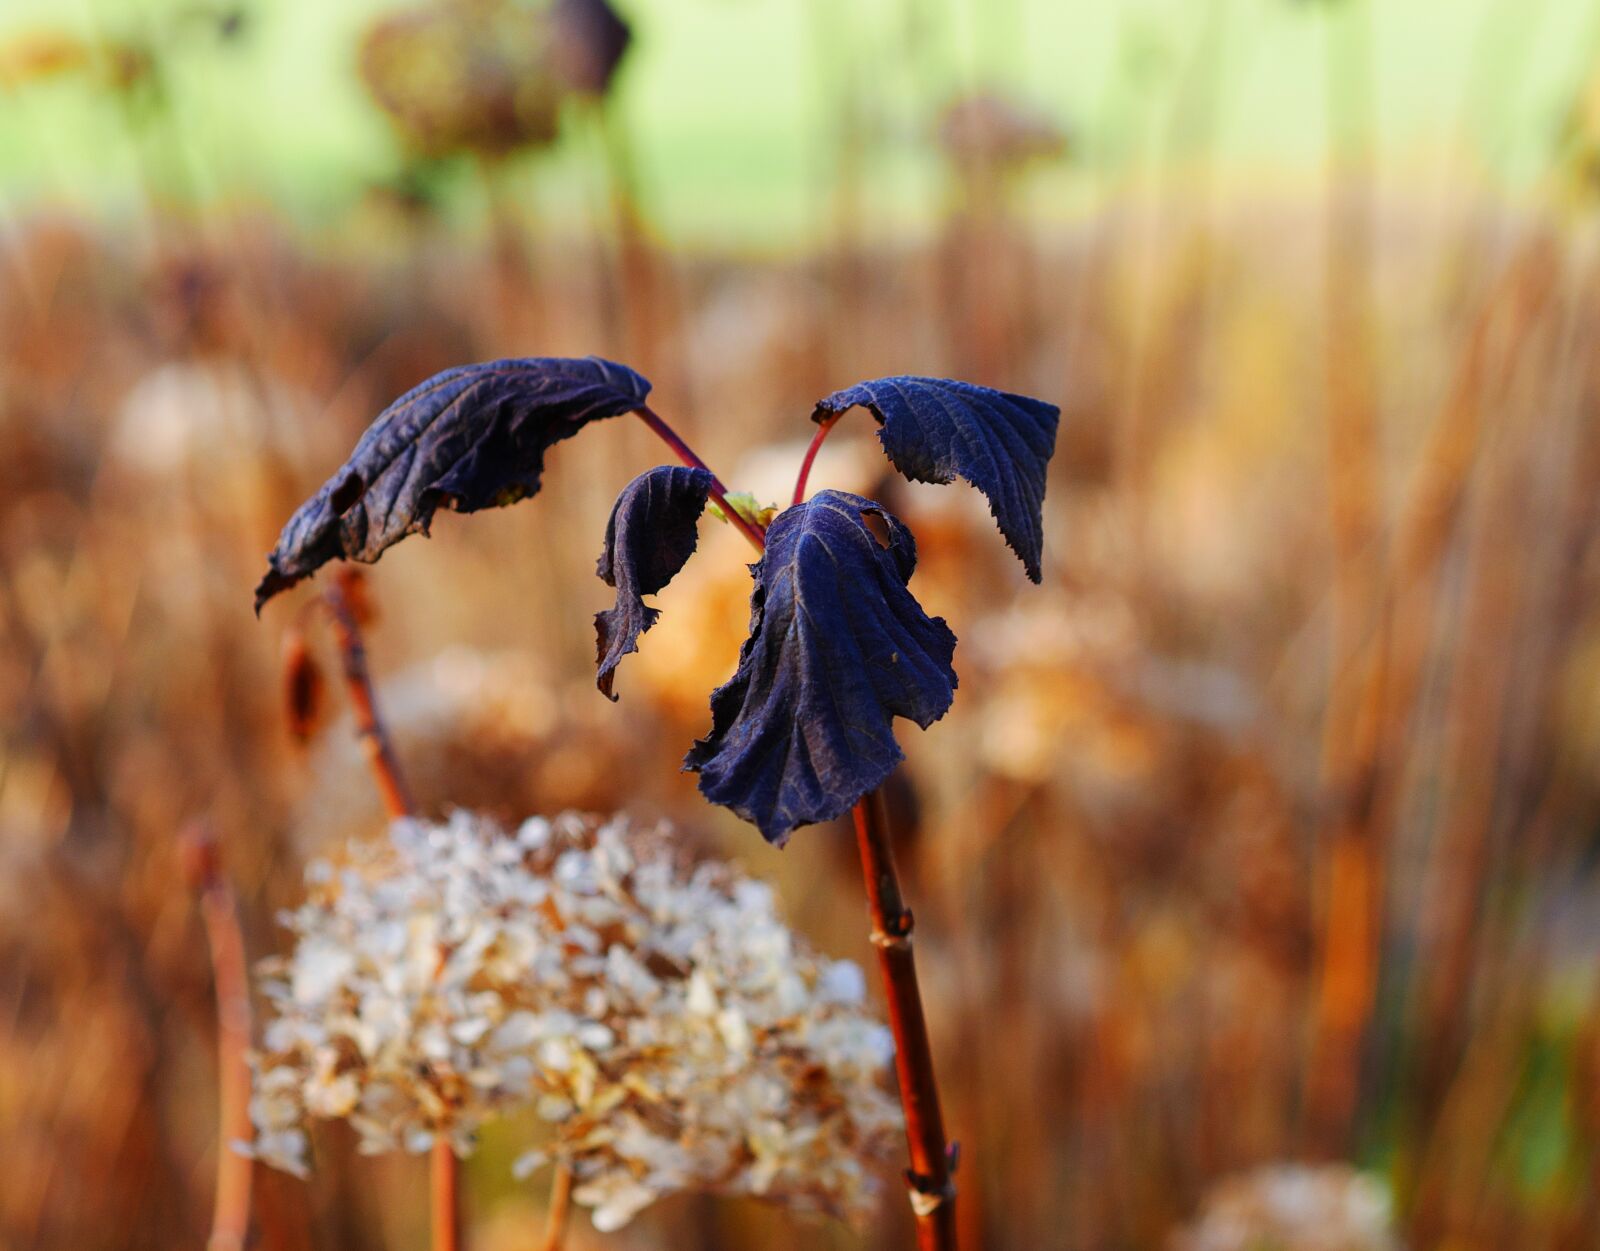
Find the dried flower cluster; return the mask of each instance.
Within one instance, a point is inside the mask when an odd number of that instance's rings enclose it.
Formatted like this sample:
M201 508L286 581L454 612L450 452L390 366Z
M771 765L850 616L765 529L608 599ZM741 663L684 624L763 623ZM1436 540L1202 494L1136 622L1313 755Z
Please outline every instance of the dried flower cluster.
M1369 1251L1399 1251L1400 1245L1392 1230L1390 1198L1383 1184L1345 1165L1314 1166L1278 1164L1223 1181L1209 1194L1195 1223L1172 1240L1171 1251Z
M572 815L530 819L512 833L468 813L441 825L396 822L388 840L351 843L343 864L313 863L308 902L284 918L298 941L291 956L263 962L264 991L274 1010L255 1067L254 1156L303 1176L308 1157L307 1120L347 1118L366 1152L426 1151L440 1133L465 1155L480 1124L498 1113L529 1104L554 1128L549 1145L518 1162L523 1175L552 1158L572 1165L577 1201L593 1208L596 1227L612 1230L668 1192L691 1189L758 1195L802 1209L849 1217L866 1212L876 1189L876 1163L894 1149L901 1114L881 1084L893 1047L887 1031L862 1012L863 979L856 965L815 956L779 921L770 889L721 863L683 865L662 832Z

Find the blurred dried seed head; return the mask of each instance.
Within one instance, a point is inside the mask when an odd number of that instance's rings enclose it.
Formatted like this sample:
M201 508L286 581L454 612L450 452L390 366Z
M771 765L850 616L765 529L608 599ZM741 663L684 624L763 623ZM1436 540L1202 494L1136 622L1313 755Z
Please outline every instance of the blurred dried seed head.
M1345 1165L1315 1166L1276 1164L1219 1183L1204 1200L1197 1220L1170 1240L1169 1251L1348 1251L1400 1251L1401 1245L1393 1231L1390 1195L1382 1183Z
M562 85L553 68L550 26L546 14L508 0L471 0L465 3L434 3L385 16L370 27L361 45L360 78L408 148L419 155L437 157L463 153L492 158L550 144L556 137Z
M938 124L938 140L944 152L956 167L970 171L998 171L1018 169L1031 162L1059 158L1069 150L1066 131L1045 115L992 92L980 92L957 99L946 108Z

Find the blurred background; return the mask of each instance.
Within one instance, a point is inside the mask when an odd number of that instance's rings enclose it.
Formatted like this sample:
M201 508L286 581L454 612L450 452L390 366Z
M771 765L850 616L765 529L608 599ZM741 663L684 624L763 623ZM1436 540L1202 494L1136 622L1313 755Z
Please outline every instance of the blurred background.
M218 1157L217 1032L210 957L181 832L208 821L253 960L284 949L274 912L298 898L305 860L383 825L347 716L296 745L283 713L281 661L300 621L293 596L253 618L250 594L279 528L388 400L443 366L504 355L609 355L653 379L653 401L735 488L785 499L816 398L864 378L903 372L960 377L1048 398L1064 410L1047 502L1045 583L1028 585L974 493L893 478L861 413L829 439L812 482L877 495L918 534L917 596L957 632L958 701L929 733L904 728L903 855L951 1133L961 1141L964 1245L1110 1251L1585 1251L1600 1238L1600 4L1576 0L666 0L98 0L4 0L0 30L0 1247L167 1248L205 1243ZM430 812L462 804L511 818L573 806L662 817L780 886L793 923L833 955L872 959L849 830L810 828L777 853L676 772L744 638L749 582L739 536L712 521L610 704L594 691L592 614L612 601L592 572L615 491L665 451L621 420L556 448L536 502L438 525L371 570L370 658L401 758ZM308 1183L256 1169L255 1244L263 1248L423 1246L422 1160L360 1158L335 1128ZM893 1179L879 1226L796 1225L754 1203L675 1198L603 1241L580 1219L572 1247L839 1248L905 1245L909 1223ZM468 1169L472 1238L485 1251L535 1246L545 1198L508 1174L518 1144L490 1139Z

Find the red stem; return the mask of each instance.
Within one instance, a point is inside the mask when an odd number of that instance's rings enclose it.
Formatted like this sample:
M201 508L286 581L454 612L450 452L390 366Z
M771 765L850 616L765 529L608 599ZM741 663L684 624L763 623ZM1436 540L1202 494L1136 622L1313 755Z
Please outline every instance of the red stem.
M833 427L839 419L839 414L834 414L817 423L817 429L807 449L798 473L791 504L797 505L805 501L807 483L813 464L822 444Z
M730 522L743 533L760 550L765 550L764 530L746 519L727 501L727 488L703 460L682 439L670 425L645 404L632 411L669 446L684 464L710 472L712 479L710 493Z
M894 860L890 825L880 791L860 799L853 811L872 926L871 940L878 951L895 1048L896 1075L905 1118L911 1167L907 1174L920 1251L956 1251L954 1160L945 1135L929 1037L911 945L912 915L905 902ZM710 470L658 416L644 408L636 411L689 465ZM838 416L819 422L797 479L794 502L803 502L806 482L818 449ZM758 527L741 527L758 549L765 550L764 532ZM715 494L722 503L721 486L713 474ZM724 502L724 512L736 517Z
M954 1251L956 1245L954 1162L946 1137L929 1036L912 950L913 915L905 902L895 865L890 824L881 792L877 790L854 805L853 814L872 924L871 941L876 948L886 989L890 1027L894 1038L896 1073L905 1120L911 1166L907 1178L921 1251Z
M387 815L393 820L413 815L415 807L388 735L378 715L362 636L342 582L337 580L324 594L342 661L347 695L351 705L358 733L380 792Z
M378 712L359 626L341 578L324 593L342 660L347 694L351 703L359 733L388 815L394 820L414 815L415 805ZM459 1251L462 1244L459 1165L447 1137L439 1135L432 1146L430 1160L431 1222L431 1251Z

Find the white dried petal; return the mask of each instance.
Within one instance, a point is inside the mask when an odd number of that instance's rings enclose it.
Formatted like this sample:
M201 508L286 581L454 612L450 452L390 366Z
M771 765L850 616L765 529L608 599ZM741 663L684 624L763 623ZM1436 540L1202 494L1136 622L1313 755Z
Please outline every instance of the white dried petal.
M550 1162L550 1156L545 1151L535 1150L523 1154L513 1161L512 1168L513 1176L518 1180L525 1180L540 1169Z
M303 946L295 961L291 984L293 998L303 1004L319 1003L329 997L353 971L355 956L334 942L314 940Z
M689 988L685 1001L685 1005L689 1012L702 1017L714 1017L719 1009L717 996L704 970L696 970L689 980Z
M607 1233L620 1229L632 1220L635 1215L660 1197L659 1193L627 1178L607 1176L602 1179L579 1186L572 1194L579 1203L593 1207L592 1221L598 1232Z
M862 1003L865 998L865 978L859 966L851 961L831 961L825 965L818 982L818 994L824 1002L853 1006Z
M726 1009L716 1014L717 1029L723 1040L730 1049L738 1053L748 1052L752 1045L752 1038L748 1023L743 1014L735 1009Z

